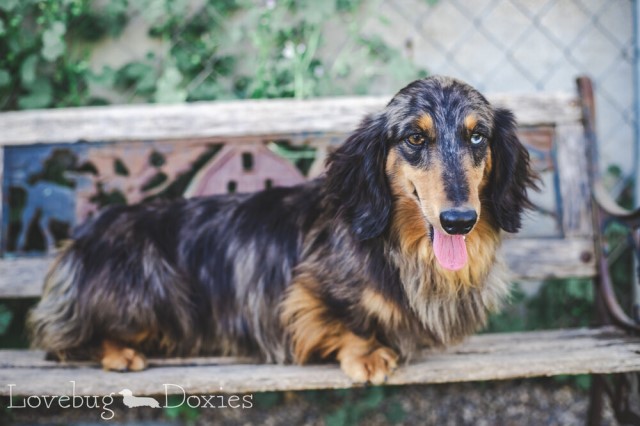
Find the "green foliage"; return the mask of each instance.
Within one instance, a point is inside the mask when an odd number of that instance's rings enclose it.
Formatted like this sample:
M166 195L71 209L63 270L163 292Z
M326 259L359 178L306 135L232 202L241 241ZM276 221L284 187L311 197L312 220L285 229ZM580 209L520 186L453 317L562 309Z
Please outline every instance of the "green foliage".
M169 395L167 401L167 407L163 408L165 418L172 420L177 421L181 424L188 425L194 425L200 416L202 411L198 408L192 407L184 403L182 396L174 395Z
M76 106L100 103L89 96L88 85L92 75L88 63L88 51L82 47L83 43L100 37L105 34L115 35L121 30L125 18L123 6L126 2L118 0L109 3L103 14L91 9L91 0L41 1L34 0L14 1L6 0L0 3L0 110L43 108L55 106Z
M152 23L151 36L170 42L170 57L160 61L161 72L154 78L155 89L153 95L136 89L135 95L148 101L171 102L237 98L307 97L341 93L364 93L373 78L380 74L398 73L394 70L404 70L402 77L414 78L425 73L416 69L406 58L380 40L376 40L378 48L372 48L371 41L359 36L360 25L355 14L362 9L361 0L332 0L320 2L305 0L284 0L268 2L262 7L246 1L208 1L195 14L183 7L176 7L174 2L159 3L158 9L146 13L147 20ZM337 57L327 61L322 51L329 30L328 23L337 20L347 28L345 45ZM147 65L158 62L158 58L150 57ZM239 46L239 50L230 50L228 45ZM368 63L366 68L359 67L363 63Z
M592 321L594 300L593 283L587 279L566 279L562 280L547 280L536 295L528 302L529 320L528 325L530 329L570 328L588 326Z
M24 330L24 325L28 311L34 306L37 300L33 299L2 299L0 302L0 348L28 348L27 336Z
M383 414L389 424L401 423L407 414L398 400L399 388L383 386L369 386L371 387L329 390L320 390L299 392L298 395L313 403L324 414L324 423L329 426L335 426L365 424L366 417L378 413Z
M253 401L257 408L264 409L268 409L280 404L283 400L284 392L261 392L253 394Z
M526 305L525 306L526 296L519 283L515 283L512 287L510 297L500 311L490 316L488 324L485 332L489 332L493 333L500 332L513 332L525 330L527 326Z
M325 422L327 426L341 426L358 424L361 418L367 413L378 408L383 401L385 396L385 388L378 386L368 388L359 395L348 390L344 390L345 402L336 410L325 417Z
M388 405L388 409L385 412L385 417L389 424L394 424L401 423L405 418L407 414L400 402L394 400Z
M587 279L566 279L562 280L548 280L543 283L535 295L527 296L519 284L513 286L511 296L505 307L498 313L491 316L486 332L511 332L531 330L578 327L588 326L593 318L594 295L592 282Z
M310 97L320 95L366 93L377 78L392 76L400 84L427 73L419 70L399 51L387 45L381 38L361 35L360 16L370 16L378 0L331 0L319 2L308 0L290 0L268 1L262 5L250 0L206 0L202 2L163 0L113 0L106 2L94 0L4 0L0 5L0 110L24 109L105 104L113 100L167 103L236 98ZM143 56L119 66L106 66L97 72L90 68L91 52L96 42L120 36L133 15L140 15L149 27L149 37L159 42ZM323 52L327 38L334 34L336 22L344 41L339 52ZM91 93L109 93L109 100ZM380 17L380 25L389 25Z
M0 304L0 335L5 335L13 318L13 313L6 304Z

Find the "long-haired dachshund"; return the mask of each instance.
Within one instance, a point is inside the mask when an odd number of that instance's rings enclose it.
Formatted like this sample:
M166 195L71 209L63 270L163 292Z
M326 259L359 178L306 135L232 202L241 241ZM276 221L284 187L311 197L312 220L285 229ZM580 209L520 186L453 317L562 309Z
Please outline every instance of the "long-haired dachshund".
M29 318L33 344L64 360L95 356L110 370L138 370L146 367L145 355L184 356L207 355L259 355L265 362L296 363L335 359L347 375L358 382L382 383L400 360L406 360L419 347L448 345L484 326L488 311L498 308L509 287L498 251L502 231L517 232L524 209L531 207L526 190L536 186L527 151L517 138L513 113L493 106L477 91L459 80L437 76L413 82L401 90L382 111L365 118L358 129L329 157L325 177L294 187L269 189L258 193L224 195L162 203L111 207L78 229L47 275L43 298Z

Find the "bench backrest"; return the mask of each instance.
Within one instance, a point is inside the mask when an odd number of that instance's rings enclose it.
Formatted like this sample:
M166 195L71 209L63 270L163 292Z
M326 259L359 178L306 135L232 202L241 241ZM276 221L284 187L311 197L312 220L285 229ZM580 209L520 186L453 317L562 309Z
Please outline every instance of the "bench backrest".
M8 190L19 181L46 203L49 195L40 195L20 170L26 147L33 150L42 144L56 144L57 149L79 149L85 154L93 151L93 167L99 171L84 169L91 185L66 187L63 195L70 193L76 198L75 215L81 217L91 213L88 193L116 181L129 190L124 194L129 201L137 201L167 189L172 181L187 177L191 182L185 187L188 194L254 189L279 184L290 184L303 177L290 163L279 161L264 145L272 141L287 141L292 147L316 147L315 163L309 168L308 176L320 173L327 151L344 140L345 135L354 129L365 114L381 109L389 97L360 97L305 100L250 100L172 105L133 105L0 113L0 150L4 151L2 246L7 253L10 207ZM539 211L532 215L522 235L507 238L503 250L516 279L534 279L595 276L595 252L590 205L588 139L584 133L582 100L574 93L537 93L533 94L489 94L488 98L493 104L514 110L518 120L521 138L530 150L535 166L542 174L545 185L542 195L536 196ZM42 282L50 257L18 257L6 254L0 261L0 297L36 297L40 295ZM187 169L197 161L206 162L195 175L189 175ZM136 180L136 184L128 185L125 181ZM75 171L82 168L79 159ZM108 197L108 189L101 194Z

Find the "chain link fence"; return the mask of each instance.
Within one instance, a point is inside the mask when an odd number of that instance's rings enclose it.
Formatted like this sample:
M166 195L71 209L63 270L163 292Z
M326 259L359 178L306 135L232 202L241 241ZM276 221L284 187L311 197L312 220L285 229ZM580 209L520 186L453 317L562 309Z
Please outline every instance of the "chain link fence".
M482 91L498 92L547 91L575 91L574 80L577 75L588 74L595 81L598 112L597 122L600 145L600 167L605 168L611 165L619 166L627 177L635 172L634 146L636 135L636 110L638 101L634 89L637 56L634 35L634 2L625 0L479 0L471 2L462 0L417 1L383 0L379 5L378 12L386 21L386 25L379 25L379 19L370 19L364 30L380 32L389 44L403 47L417 65L433 73L453 75L467 81Z
M586 74L592 77L596 85L597 127L600 144L600 169L617 165L626 179L637 174L637 114L638 92L633 86L638 70L635 12L636 0L365 0L344 2L358 4L348 22L336 12L339 2L312 3L315 13L323 13L325 6L337 8L325 16L318 55L327 69L346 57L351 68L377 68L378 75L373 85L356 72L344 91L325 91L324 94L391 94L405 84L416 69L423 69L432 74L445 74L458 77L487 92L575 91L574 82L576 76ZM112 45L113 51L93 55L94 66L111 65L140 57L149 49L159 51L158 58L178 43L182 52L190 52L194 48L192 40L182 40L180 32L172 34L169 44L161 48L138 33L146 31L144 15L150 15L139 3L133 3L131 20L123 38L128 42ZM364 37L382 40L404 58L386 65L372 64L355 46L351 26L357 28L356 32ZM202 71L185 86L188 93L211 77L224 81L224 76L216 76L214 56L201 60ZM242 16L236 16L229 22L225 39L233 40L237 32L255 32L255 28L241 28ZM278 4L278 0L256 0L255 7L244 12L245 17ZM200 0L191 0L186 2L194 12L187 20L191 20L203 13ZM241 43L228 43L227 48L236 55L247 47ZM248 75L255 75L255 69L245 67ZM309 49L310 40L306 40L305 48ZM313 22L313 16L303 17ZM404 67L413 69L402 73ZM216 9L207 11L216 15ZM150 5L163 3L150 1Z

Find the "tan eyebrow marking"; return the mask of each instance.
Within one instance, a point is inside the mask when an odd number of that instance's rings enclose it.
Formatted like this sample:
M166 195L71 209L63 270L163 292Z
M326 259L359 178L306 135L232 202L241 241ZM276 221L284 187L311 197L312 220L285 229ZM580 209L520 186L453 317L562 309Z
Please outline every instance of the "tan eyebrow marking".
M417 121L417 125L426 133L431 137L435 137L435 132L433 118L428 114L423 114Z
M466 128L469 132L472 132L475 128L478 122L478 117L474 114L470 114L466 116L464 120L464 124Z

